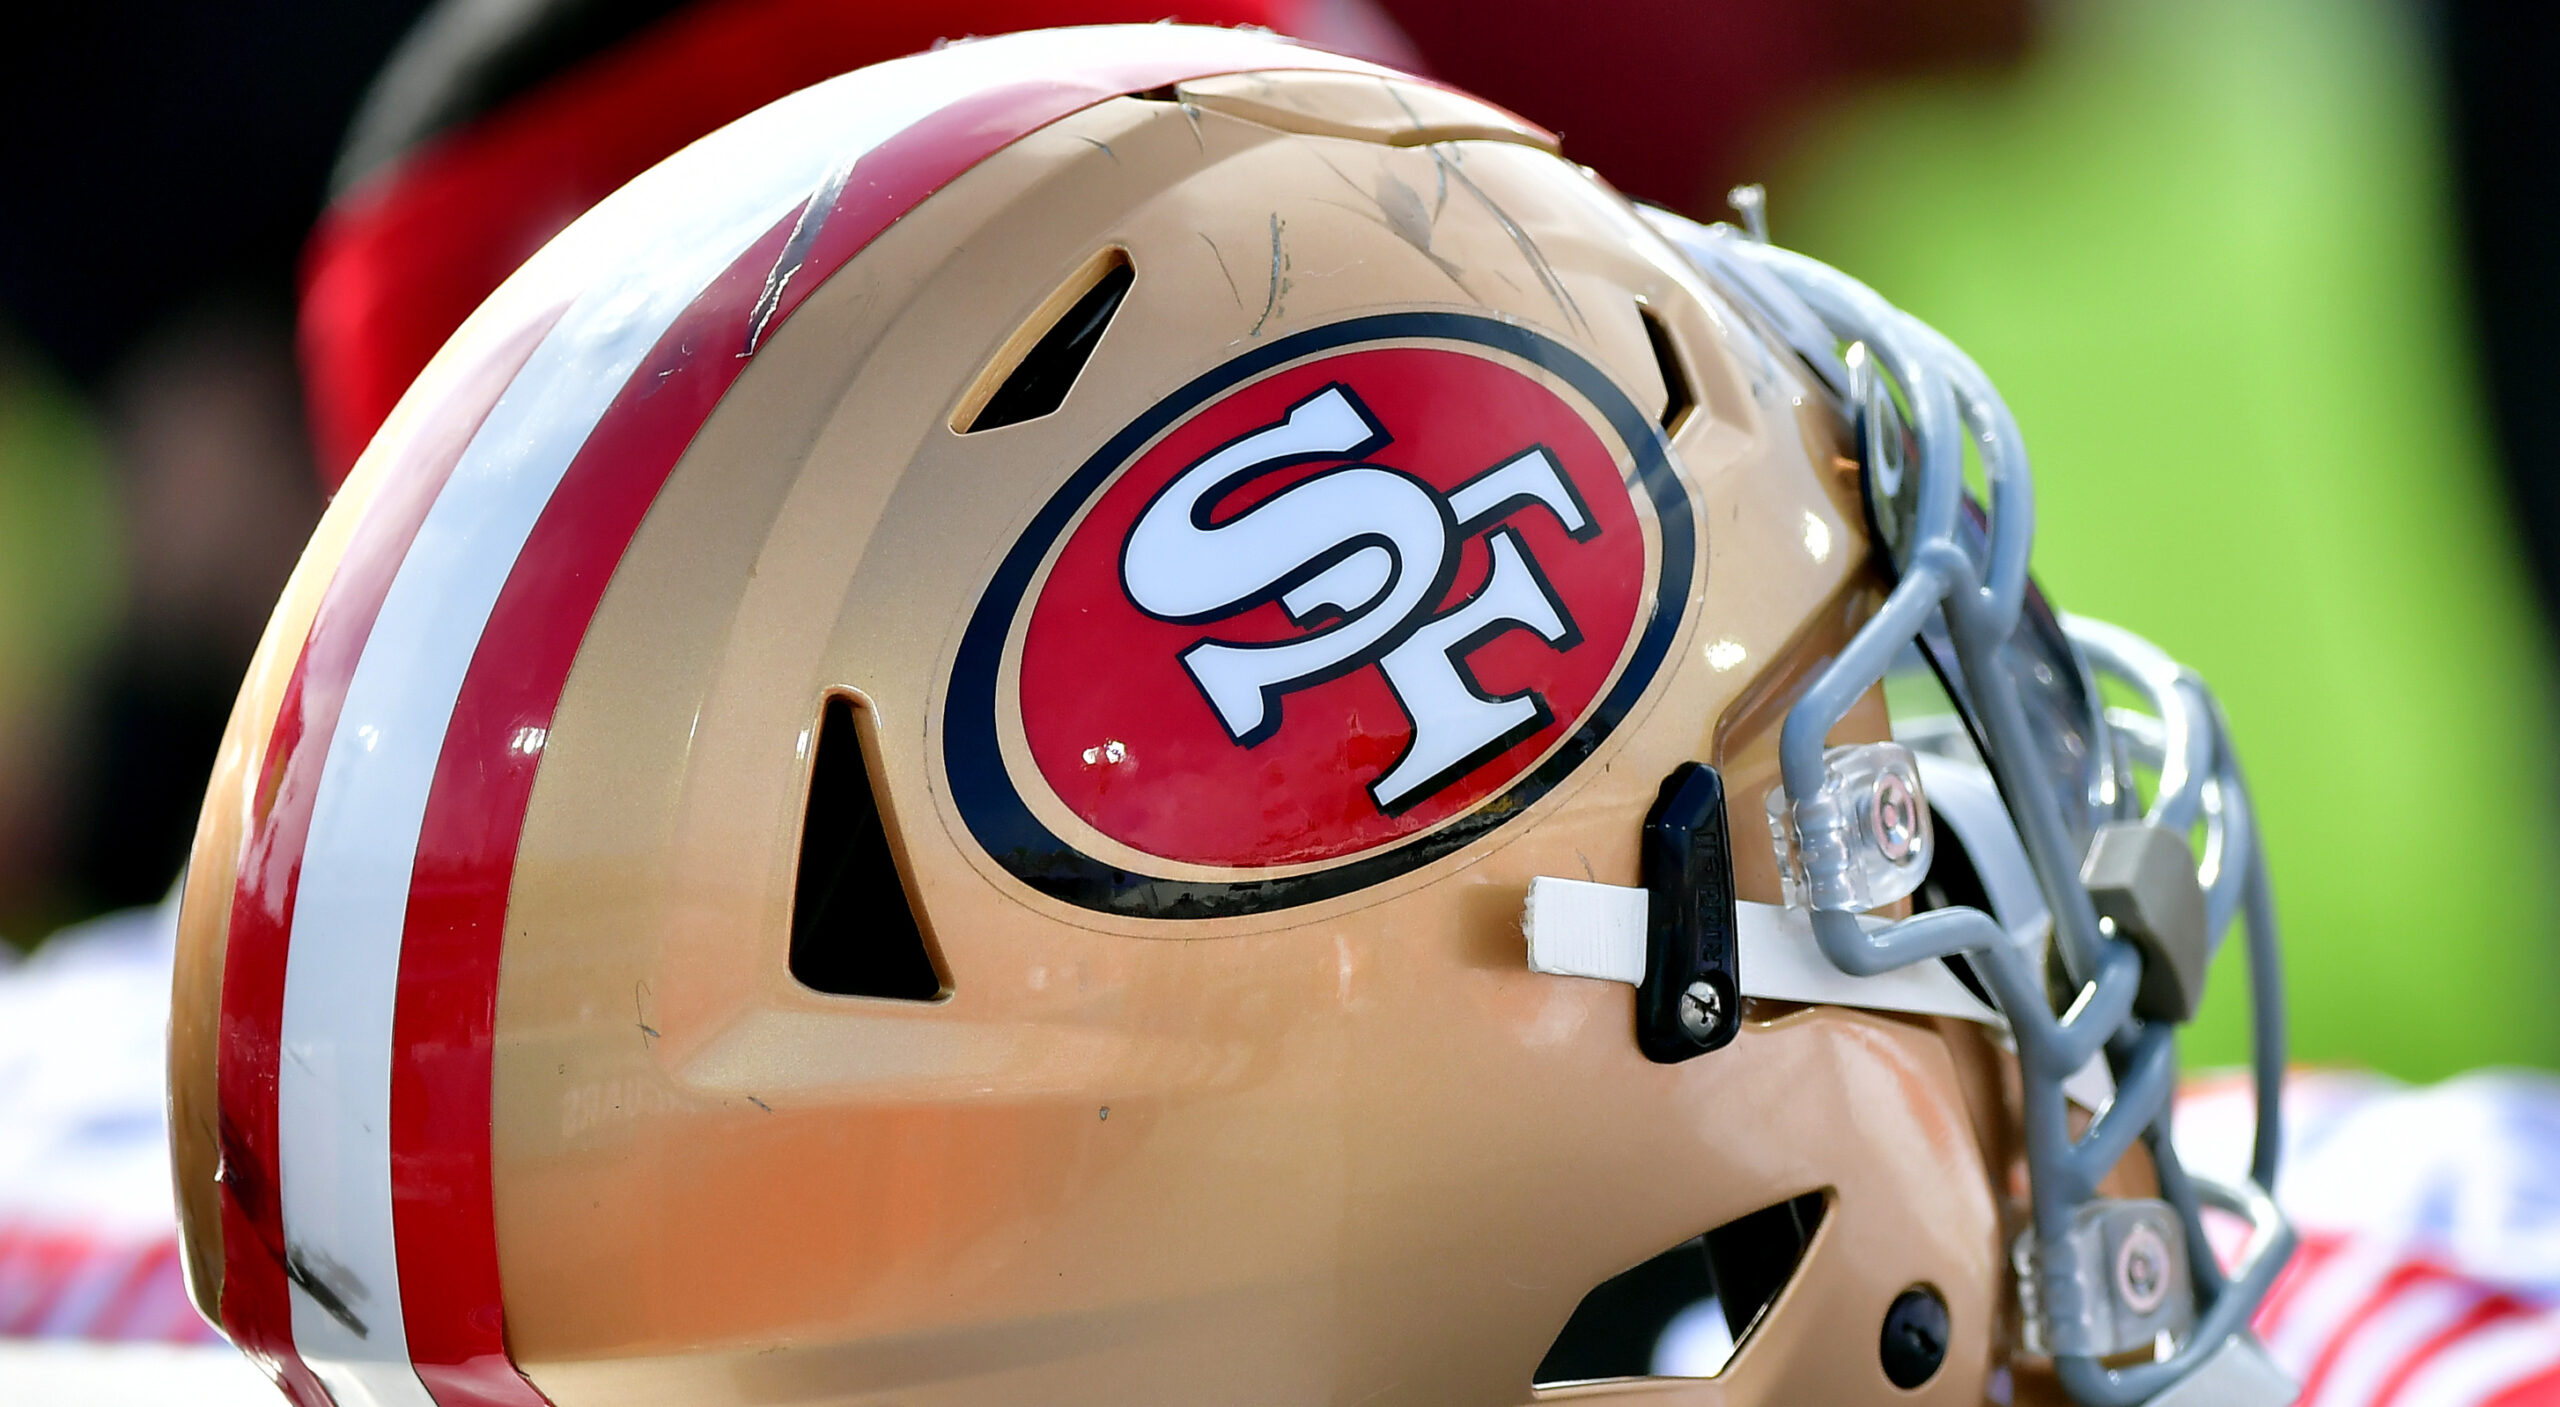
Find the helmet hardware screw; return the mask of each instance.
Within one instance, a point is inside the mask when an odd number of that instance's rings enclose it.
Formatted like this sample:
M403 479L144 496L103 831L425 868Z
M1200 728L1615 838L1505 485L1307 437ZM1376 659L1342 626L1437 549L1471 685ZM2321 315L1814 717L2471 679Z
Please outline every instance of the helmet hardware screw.
M1681 996L1679 1008L1680 1023L1688 1035L1702 1042L1712 1039L1722 1025L1724 1018L1724 1002L1718 990L1708 982L1701 980L1690 983Z
M1880 1342L1881 1362L1886 1376L1898 1389L1918 1388L1934 1376L1946 1356L1950 1334L1947 1305L1934 1288L1923 1284L1909 1287L1895 1298L1884 1317Z
M2171 1258L2168 1246L2158 1231L2148 1226L2137 1226L2121 1243L2116 1259L2116 1294L2126 1308L2138 1315L2147 1315L2159 1309L2170 1289Z

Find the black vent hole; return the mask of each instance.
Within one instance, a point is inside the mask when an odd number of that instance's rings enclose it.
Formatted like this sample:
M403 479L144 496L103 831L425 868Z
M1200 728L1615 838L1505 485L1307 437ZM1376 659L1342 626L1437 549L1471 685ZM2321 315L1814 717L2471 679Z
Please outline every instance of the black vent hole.
M964 434L1004 427L1048 415L1059 409L1123 302L1135 275L1125 249L1103 249L1055 291L998 352L954 419L954 429Z
M919 1001L936 1000L946 990L894 855L888 826L874 784L870 711L848 695L828 697L816 739L791 920L789 970L801 984L828 994Z
M1684 1242L1600 1284L1584 1298L1534 1373L1534 1386L1543 1389L1578 1383L1642 1377L1711 1377L1722 1371L1794 1276L1825 1212L1826 1194L1817 1190L1758 1210Z
M1666 400L1658 421L1667 434L1677 435L1698 405L1696 396L1668 328L1650 305L1638 302L1637 309L1666 389Z

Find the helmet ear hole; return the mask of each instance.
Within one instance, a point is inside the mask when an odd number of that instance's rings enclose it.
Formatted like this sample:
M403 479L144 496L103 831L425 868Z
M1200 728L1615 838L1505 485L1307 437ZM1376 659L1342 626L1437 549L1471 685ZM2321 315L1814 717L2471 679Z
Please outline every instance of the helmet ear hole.
M1687 1240L1603 1282L1586 1295L1534 1373L1533 1386L1541 1390L1573 1383L1640 1377L1710 1377L1720 1373L1797 1273L1823 1217L1828 1194L1817 1190L1765 1207Z
M833 995L932 1001L946 991L896 860L886 814L871 777L868 710L848 695L829 695L816 736L793 907L789 964L792 975L805 986Z

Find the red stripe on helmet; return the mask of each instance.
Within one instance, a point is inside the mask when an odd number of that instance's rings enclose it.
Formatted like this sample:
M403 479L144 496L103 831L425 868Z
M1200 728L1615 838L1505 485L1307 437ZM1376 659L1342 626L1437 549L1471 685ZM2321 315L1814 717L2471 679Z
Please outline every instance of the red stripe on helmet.
M669 474L750 358L740 355L754 327L757 346L824 281L921 201L1000 149L1051 123L1111 97L1235 70L1235 64L1131 63L969 94L859 157L796 271L774 269L797 220L783 220L693 301L634 373L570 463L512 568L477 647L448 727L423 821L401 953L393 1038L391 1162L402 1299L413 1364L442 1407L517 1407L542 1401L509 1357L494 1217L491 1084L499 971L518 845L541 750L531 729L546 737L574 659L610 579ZM1290 68L1356 67L1312 50ZM778 282L779 300L756 326L769 281Z
M488 413L566 305L550 308L515 329L470 344L486 350L479 364L456 368L435 403L418 407L410 439L398 446L326 589L282 698L260 769L234 895L224 969L217 1062L223 1267L220 1318L227 1335L303 1407L328 1407L330 1396L295 1353L289 1287L291 1271L281 1208L277 1100L286 961L300 867L322 771L348 685L397 569L447 477Z
M393 1214L410 1359L441 1407L523 1407L544 1401L516 1369L505 1345L491 1171L491 1091L497 976L518 840L551 714L606 584L673 465L739 372L746 319L794 222L786 219L761 238L668 328L582 445L518 556L478 643L443 741L422 825L402 941L391 1076Z

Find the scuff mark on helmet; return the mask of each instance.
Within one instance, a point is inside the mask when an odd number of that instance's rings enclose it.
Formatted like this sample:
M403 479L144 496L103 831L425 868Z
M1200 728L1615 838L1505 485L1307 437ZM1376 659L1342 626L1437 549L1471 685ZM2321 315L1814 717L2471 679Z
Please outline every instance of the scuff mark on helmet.
M1445 178L1453 179L1477 200L1511 239L1533 271L1546 292L1575 327L1587 335L1590 329L1577 304L1548 259L1525 229L1465 172L1459 162L1449 155L1447 144L1435 144L1431 149L1434 159L1441 167Z
M1265 307L1248 335L1259 336L1270 319L1280 310L1282 298L1289 286L1285 274L1289 266L1282 239L1285 223L1275 211L1269 217L1271 248L1270 278Z
M758 349L775 317L789 282L798 273L843 192L851 172L850 162L839 162L823 176L797 214L792 229L767 278L750 317L748 332L738 356L751 356Z
M1237 306L1242 307L1241 294L1221 251L1213 239L1204 231L1197 231L1200 238L1210 249L1215 260Z
M319 1306L359 1338L369 1338L369 1327L349 1303L369 1300L369 1291L353 1272L323 1252L299 1247L289 1249L284 1261L288 1281L305 1292Z

